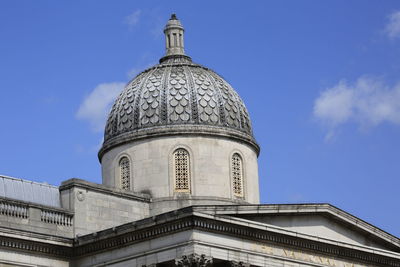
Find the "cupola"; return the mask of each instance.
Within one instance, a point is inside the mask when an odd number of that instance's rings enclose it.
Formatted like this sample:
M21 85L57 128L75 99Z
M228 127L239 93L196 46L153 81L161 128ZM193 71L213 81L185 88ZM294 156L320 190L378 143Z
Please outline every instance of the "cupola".
M242 100L230 84L213 70L193 62L189 56L185 55L184 44L184 28L174 13L164 28L166 52L158 64L143 71L127 84L116 100L109 115L105 129L104 142L98 154L103 170L103 183L112 186L151 194L155 199L173 201L177 199L184 199L191 203L228 203L237 202L258 203L258 182L257 159L259 148L254 138L248 112ZM130 165L129 176L126 166ZM240 178L247 177L245 182Z

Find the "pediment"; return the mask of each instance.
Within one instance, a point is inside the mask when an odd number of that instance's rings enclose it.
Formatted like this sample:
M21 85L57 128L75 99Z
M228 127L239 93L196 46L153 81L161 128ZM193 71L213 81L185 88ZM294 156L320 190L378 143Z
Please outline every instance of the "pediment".
M254 216L248 215L241 217L243 218L276 226L292 231L304 234L321 237L327 239L352 244L373 247L383 249L387 249L382 242L371 236L371 235L358 230L350 225L347 225L338 220L336 220L327 216L316 214L299 214L285 215L279 214L277 215L256 215Z
M214 213L219 215L223 215L242 219L281 228L285 230L310 236L347 244L389 250L395 252L400 252L400 239L360 219L329 204L283 204L279 205L257 205L221 207L215 208Z

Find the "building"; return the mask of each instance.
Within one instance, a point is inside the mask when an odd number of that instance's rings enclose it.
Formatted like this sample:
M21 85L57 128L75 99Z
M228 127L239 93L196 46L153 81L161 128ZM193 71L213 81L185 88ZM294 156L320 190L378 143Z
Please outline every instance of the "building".
M58 187L4 176L0 176L0 266L249 266L336 266L340 267L379 266L400 267L400 239L385 232L329 204L306 204L276 205L260 204L257 159L260 149L253 136L250 118L243 102L231 86L215 72L194 62L184 53L184 29L176 16L172 15L164 30L166 38L166 55L160 59L160 63L140 73L128 84L116 100L108 118L103 145L98 154L102 167L102 185L78 179L66 180Z

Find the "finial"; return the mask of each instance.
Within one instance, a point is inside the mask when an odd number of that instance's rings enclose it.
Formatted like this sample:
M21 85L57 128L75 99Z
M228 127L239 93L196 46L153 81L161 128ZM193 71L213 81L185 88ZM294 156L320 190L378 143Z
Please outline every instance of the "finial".
M177 19L176 14L172 14L170 19L168 21L164 29L164 31L166 42L166 56L177 55L185 55L184 48L184 29L179 20Z

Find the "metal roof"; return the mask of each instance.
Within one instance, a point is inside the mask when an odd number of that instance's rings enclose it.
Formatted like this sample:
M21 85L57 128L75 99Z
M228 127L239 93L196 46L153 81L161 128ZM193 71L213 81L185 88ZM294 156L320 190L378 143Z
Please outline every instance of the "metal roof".
M17 200L39 204L49 206L61 208L59 190L57 186L50 185L46 183L40 183L7 176L0 175L0 197L4 197Z

